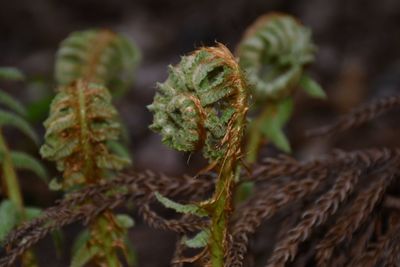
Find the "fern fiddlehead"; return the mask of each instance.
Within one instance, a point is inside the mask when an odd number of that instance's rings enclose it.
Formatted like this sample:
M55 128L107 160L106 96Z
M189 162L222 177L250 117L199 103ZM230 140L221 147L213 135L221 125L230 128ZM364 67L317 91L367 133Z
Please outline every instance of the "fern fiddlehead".
M129 41L127 37L108 30L85 30L87 31L75 32L73 33L63 41L57 53L57 57L55 69L55 77L59 85L66 85L78 79L104 84L114 90L118 89L123 89L131 82L134 71L140 59L140 54L138 49L133 42Z
M289 15L277 13L272 13L260 17L248 29L238 47L237 54L240 60L240 65L245 71L252 89L252 94L256 103L256 107L265 106L259 116L251 125L250 139L248 143L249 149L248 160L253 163L257 156L258 147L263 135L284 151L289 152L290 146L282 130L292 111L293 102L291 96L299 85L311 95L315 97L324 97L325 95L321 88L310 78L305 73L305 67L314 61L316 47L311 40L311 31Z
M238 50L238 55L240 59L240 65L246 71L249 81L252 85L252 92L255 96L256 100L273 99L277 100L289 96L298 84L302 75L306 65L313 62L316 48L311 39L311 32L292 17L288 15L274 13L265 15L256 20L253 25L249 27L240 44Z
M284 126L290 118L293 110L293 94L299 85L312 96L322 98L326 96L318 84L311 79L305 72L305 67L314 61L316 47L311 40L311 31L289 15L278 13L271 13L260 17L248 28L239 44L236 52L241 66L247 75L255 104L253 112L259 115L251 121L249 127L247 145L247 159L248 163L254 163L258 156L260 145L267 140L285 152L290 152L290 145L283 131ZM253 188L250 184L245 183L238 189L236 198L240 200L245 198Z
M181 62L176 66L170 66L168 80L158 85L158 90L153 103L149 108L154 114L154 119L151 129L160 133L165 144L180 151L193 151L202 148L204 157L217 166L219 177L213 197L200 205L208 214L211 218L210 236L208 242L212 267L223 266L227 237L227 222L232 209L232 192L234 185L235 172L238 165L238 160L241 156L241 146L247 110L247 90L243 75L235 59L227 48L221 44L216 47L202 48L187 56L182 57Z

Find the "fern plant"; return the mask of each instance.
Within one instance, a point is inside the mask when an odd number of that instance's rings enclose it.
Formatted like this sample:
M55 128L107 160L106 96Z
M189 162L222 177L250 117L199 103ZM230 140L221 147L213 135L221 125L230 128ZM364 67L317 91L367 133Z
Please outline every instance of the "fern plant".
M232 194L235 184L235 176L239 166L238 162L242 155L242 139L245 128L246 114L248 108L247 97L247 89L244 77L234 57L226 47L220 44L216 47L202 48L183 58L177 66L170 66L168 80L158 85L159 90L149 108L154 114L154 121L150 128L161 134L163 143L180 151L193 151L202 148L203 154L210 162L209 169L215 168L218 175L215 191L211 198L200 203L184 205L177 203L158 195L158 199L166 206L181 212L203 216L210 216L212 225L196 236L192 241L198 248L207 244L212 267L219 267L223 266L228 240L228 222L232 209Z
M2 192L6 198L0 204L0 243L12 228L24 221L32 219L40 214L40 209L33 207L25 207L19 183L19 180L16 169L23 169L28 170L34 173L39 177L46 180L47 176L46 171L39 161L32 156L21 151L15 151L11 150L5 139L2 131L4 127L12 126L19 130L36 144L38 144L38 138L35 132L25 119L27 113L24 106L10 95L4 91L0 91L0 160L2 172L1 178ZM24 75L16 69L12 68L0 68L0 79L17 80L22 80ZM27 251L23 256L22 263L26 266L37 266L32 251Z
M106 87L111 86L114 92L127 87L132 80L134 70L140 57L138 50L134 44L125 37L107 30L89 30L71 34L67 39L63 41L57 54L55 73L56 79L61 86L51 105L49 117L44 124L46 128L45 143L41 149L41 154L45 158L56 162L58 170L63 173L63 179L59 184L56 180L52 185L67 192L82 187L103 182L112 177L114 173L131 164L130 158L122 153L126 150L118 141L121 131L121 123L117 112L111 102L111 95ZM121 250L129 264L133 265L131 246L127 242L126 236L127 230L132 224L126 215L115 215L108 209L96 218L89 226L89 232L83 230L78 239L71 266L78 267L90 261L100 266L104 262L109 266L122 266L117 254Z
M117 141L120 133L120 126L116 110L111 103L111 95L103 85L87 82L83 80L79 80L67 86L60 87L59 92L54 99L51 105L49 118L44 123L46 128L45 143L40 150L41 155L45 158L56 162L58 170L63 173L63 178L61 183L63 191L67 191L87 185L104 182L110 176L110 172L117 171L130 164L130 158L118 156L110 150L108 143ZM117 244L123 240L125 230L120 225L111 211L106 211L95 220L90 226L90 237L75 255L90 255L87 261L94 259L97 263L106 262L108 266L120 266L117 254L118 248ZM82 261L74 258L73 263ZM83 266L74 264L71 266Z
M290 152L290 145L283 132L283 128L290 117L293 109L293 94L296 88L300 86L313 97L324 98L325 94L319 85L306 74L305 67L314 61L316 48L311 38L311 31L299 23L296 19L289 15L278 13L271 13L260 17L248 28L236 51L240 61L240 65L244 70L248 78L255 104L255 108L259 115L249 126L248 154L247 159L253 163L257 157L258 149L263 138L267 138L280 149L286 152Z
M280 13L270 13L260 17L248 28L237 48L237 53L240 63L248 78L254 103L252 113L258 114L251 122L249 126L246 156L247 162L252 164L256 161L260 147L267 140L283 151L289 153L291 148L283 129L290 118L293 111L293 96L296 88L300 86L310 95L317 98L325 98L325 94L321 87L306 74L305 68L314 61L316 48L311 38L311 31L302 25L292 16ZM235 198L239 201L245 199L253 189L251 183L244 183L237 191Z

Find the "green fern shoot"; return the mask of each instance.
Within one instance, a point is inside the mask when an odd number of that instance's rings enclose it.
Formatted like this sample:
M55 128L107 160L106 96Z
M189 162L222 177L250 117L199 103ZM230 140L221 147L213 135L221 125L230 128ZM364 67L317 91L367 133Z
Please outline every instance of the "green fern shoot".
M241 147L246 118L247 107L247 90L244 78L235 59L227 48L221 44L216 47L202 48L187 56L182 57L181 62L176 66L170 66L168 80L158 85L159 89L152 104L148 107L154 114L154 120L150 128L161 134L163 143L175 149L182 151L194 151L202 148L204 157L210 161L210 168L215 168L218 174L218 179L214 195L209 199L197 204L181 205L158 195L158 198L164 205L181 212L195 214L199 216L209 216L211 220L211 227L198 234L195 240L185 242L190 246L196 246L207 245L212 267L222 267L225 253L227 249L228 231L228 222L232 209L232 193L235 183L235 173L238 167L238 161L241 156Z
M305 73L305 67L314 61L316 48L311 39L311 31L299 23L296 19L289 15L278 13L272 13L260 17L248 29L238 47L237 52L240 61L240 65L244 70L249 81L255 103L255 108L254 112L260 115L250 124L247 156L248 161L252 163L257 157L259 147L263 139L269 140L280 149L286 152L290 152L290 145L284 133L283 128L291 116L293 108L293 94L297 87L301 87L313 97L324 98L325 94L319 85Z

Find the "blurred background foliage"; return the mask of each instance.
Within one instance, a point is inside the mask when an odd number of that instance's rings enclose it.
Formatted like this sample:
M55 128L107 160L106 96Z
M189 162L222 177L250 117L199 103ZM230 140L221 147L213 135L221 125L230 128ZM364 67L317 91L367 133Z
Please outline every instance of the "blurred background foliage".
M180 56L202 45L212 45L218 40L234 50L244 31L258 16L271 11L286 12L295 16L313 31L313 38L318 48L316 59L309 71L322 86L328 95L328 101L312 99L302 94L297 94L293 114L286 131L296 157L305 158L336 148L351 149L379 145L393 146L400 145L398 120L400 113L392 113L354 131L330 139L305 139L304 134L305 130L331 121L338 115L361 103L376 97L400 93L400 0L365 1L281 0L223 0L219 1L113 0L17 0L3 2L0 11L0 66L10 66L19 68L27 75L24 82L1 82L0 87L24 104L28 111L28 119L42 139L44 133L43 122L47 116L48 106L54 94L55 83L53 69L56 51L60 42L72 32L89 28L108 28L122 33L135 41L142 52L142 61L136 72L134 85L127 92L125 96L114 101L126 126L130 149L135 168L141 170L146 168L171 174L192 173L204 164L199 155L183 155L168 148L161 144L161 138L147 129L153 118L145 106L151 103L155 90L155 82L165 80L167 76L166 65L179 63ZM167 266L173 249L174 238L172 234L151 230L138 221L137 225L130 233L142 267ZM40 182L28 172L21 172L20 178L27 205L45 207L50 206L57 197L57 193L49 191L45 183ZM58 261L50 237L36 248L39 253L45 254L43 266L68 266L69 253L64 253ZM22 150L38 157L37 148L14 129L4 129L4 134L13 150ZM260 236L254 245L253 251L261 253L268 244L268 240ZM262 155L274 155L277 151L270 147L261 150ZM51 163L45 162L52 176L57 173ZM77 234L79 226L70 226L66 231ZM72 238L67 235L64 246L69 249ZM267 229L264 236L274 229Z

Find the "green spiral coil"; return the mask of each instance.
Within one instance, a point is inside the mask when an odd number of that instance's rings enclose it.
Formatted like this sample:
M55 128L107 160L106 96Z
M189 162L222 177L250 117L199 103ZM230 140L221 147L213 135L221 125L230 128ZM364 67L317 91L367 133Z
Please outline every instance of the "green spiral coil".
M246 73L254 95L257 101L281 99L290 95L295 88L299 83L306 65L313 62L316 48L311 39L311 31L302 25L294 17L284 14L272 13L260 17L246 32L237 50L237 54L240 60L240 65Z
M223 140L228 131L228 125L235 113L235 108L232 104L237 97L240 84L238 78L241 74L233 57L226 47L219 45L218 47L202 48L187 56L183 56L179 64L175 66L169 66L169 76L165 82L158 84L158 90L152 104L147 108L155 114L151 129L161 134L163 143L180 151L193 151L203 147L204 157L210 160L220 159L225 153L228 146Z

